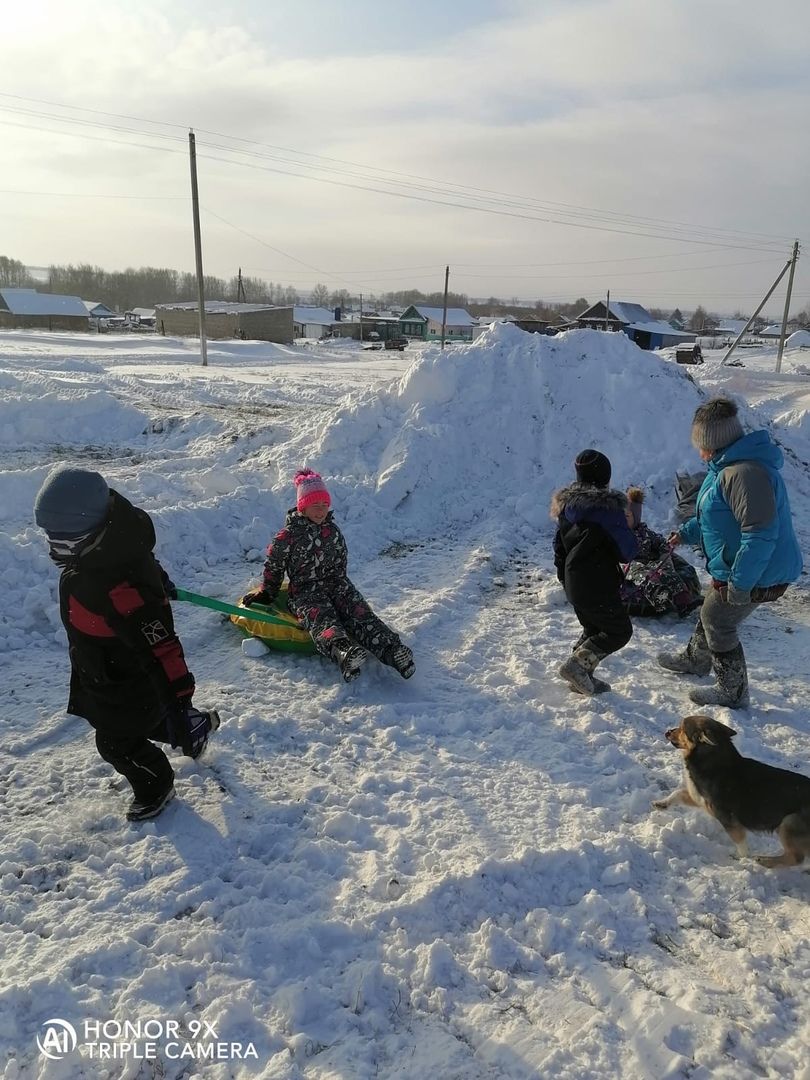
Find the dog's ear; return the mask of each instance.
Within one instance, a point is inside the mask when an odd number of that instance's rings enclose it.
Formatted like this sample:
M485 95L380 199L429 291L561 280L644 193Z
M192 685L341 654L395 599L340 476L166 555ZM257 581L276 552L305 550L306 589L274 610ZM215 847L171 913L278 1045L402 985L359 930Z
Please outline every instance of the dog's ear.
M737 734L735 730L717 721L713 718L705 715L694 715L683 718L682 727L688 738L694 743L700 742L712 746L719 746L723 740L729 741Z

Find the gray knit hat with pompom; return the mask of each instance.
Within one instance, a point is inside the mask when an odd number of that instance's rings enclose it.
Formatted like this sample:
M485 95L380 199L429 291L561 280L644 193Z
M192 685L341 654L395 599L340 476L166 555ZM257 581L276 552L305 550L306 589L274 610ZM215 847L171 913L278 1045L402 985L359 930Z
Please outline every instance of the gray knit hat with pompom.
M738 416L738 407L730 398L717 397L699 406L695 413L692 425L691 438L693 444L697 449L715 452L728 446L744 436L744 431Z

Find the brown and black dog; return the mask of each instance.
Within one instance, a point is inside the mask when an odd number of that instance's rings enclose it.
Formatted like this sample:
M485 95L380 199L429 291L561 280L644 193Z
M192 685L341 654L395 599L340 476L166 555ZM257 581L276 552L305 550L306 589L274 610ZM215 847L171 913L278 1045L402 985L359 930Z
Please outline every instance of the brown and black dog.
M777 832L784 849L780 855L757 857L756 861L765 867L793 866L801 863L810 853L810 777L741 756L733 744L734 730L708 716L692 715L684 718L679 727L666 731L666 739L684 753L685 785L665 798L654 802L652 806L662 809L679 804L701 807L720 822L736 846L740 856L748 856L747 832Z

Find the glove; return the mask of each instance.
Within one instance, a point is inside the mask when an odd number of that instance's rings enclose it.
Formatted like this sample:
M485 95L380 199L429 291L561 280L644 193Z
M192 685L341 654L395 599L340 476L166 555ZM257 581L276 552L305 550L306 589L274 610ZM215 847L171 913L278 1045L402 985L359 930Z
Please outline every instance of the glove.
M737 588L732 582L728 582L725 598L729 604L737 606L743 606L751 603L751 591Z
M270 605L271 599L264 587L251 591L244 595L241 602L244 606L249 608L254 604Z
M190 703L178 703L170 710L167 719L167 726L171 744L174 748L179 747L185 755L196 759L206 747L209 733L218 729L221 723L217 710L203 711L199 710Z

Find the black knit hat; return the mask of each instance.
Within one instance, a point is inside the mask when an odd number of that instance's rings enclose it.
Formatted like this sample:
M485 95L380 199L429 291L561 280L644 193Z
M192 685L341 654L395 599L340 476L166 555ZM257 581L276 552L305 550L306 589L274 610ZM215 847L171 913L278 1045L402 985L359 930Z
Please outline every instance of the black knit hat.
M590 448L580 452L575 461L576 478L580 482L602 488L609 485L611 477L611 464L608 458L600 451Z

